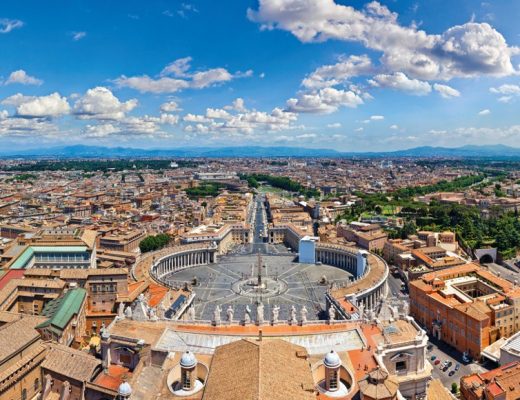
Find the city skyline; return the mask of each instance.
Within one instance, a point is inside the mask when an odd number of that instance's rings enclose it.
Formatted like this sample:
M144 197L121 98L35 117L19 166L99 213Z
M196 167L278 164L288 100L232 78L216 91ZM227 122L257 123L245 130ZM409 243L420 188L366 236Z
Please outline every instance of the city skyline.
M201 1L159 1L149 4L137 1L113 4L6 2L0 15L0 50L4 57L0 72L0 145L6 149L22 149L79 143L94 145L151 148L258 145L331 148L343 151L380 151L410 148L425 145L455 147L470 144L503 144L516 146L520 133L518 117L520 33L513 22L520 9L520 4L460 1L447 7L439 1L390 1L268 0L220 3Z

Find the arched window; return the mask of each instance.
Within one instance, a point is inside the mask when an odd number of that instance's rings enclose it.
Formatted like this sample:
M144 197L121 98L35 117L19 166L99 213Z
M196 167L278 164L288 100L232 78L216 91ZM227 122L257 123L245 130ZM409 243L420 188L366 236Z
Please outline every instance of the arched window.
M21 399L23 400L27 400L27 389L23 389L22 392L22 394Z
M38 391L39 389L40 383L39 378L36 378L34 381L34 391Z

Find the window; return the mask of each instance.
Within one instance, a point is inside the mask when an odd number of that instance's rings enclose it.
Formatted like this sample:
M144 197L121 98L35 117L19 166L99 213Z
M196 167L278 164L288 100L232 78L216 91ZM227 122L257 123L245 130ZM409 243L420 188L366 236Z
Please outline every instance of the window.
M329 386L331 390L335 390L338 388L337 381L338 381L337 370L333 370L330 374L330 382Z
M406 361L399 361L397 362L396 363L396 371L402 371L407 370L407 368Z
M191 375L190 371L184 370L182 372L182 379L183 389L187 389L187 390L191 389Z
M39 389L39 378L36 378L34 381L34 391L38 391Z
M22 392L22 394L21 399L23 400L27 400L27 389L23 389Z

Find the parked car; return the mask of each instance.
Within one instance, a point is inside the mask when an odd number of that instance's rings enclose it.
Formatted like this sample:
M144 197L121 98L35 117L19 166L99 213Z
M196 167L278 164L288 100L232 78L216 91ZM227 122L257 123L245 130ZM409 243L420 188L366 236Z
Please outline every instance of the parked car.
M450 360L447 364L448 367L451 367L453 364Z
M451 377L452 376L457 372L455 370L451 370L448 375Z
M437 357L434 355L431 356L431 361L435 361Z
M427 350L432 350L434 346L431 344L427 346Z
M438 359L436 359L434 363L434 365L436 365L440 364L440 360Z
M454 370L457 371L459 370L461 366L459 365L461 364L457 363Z

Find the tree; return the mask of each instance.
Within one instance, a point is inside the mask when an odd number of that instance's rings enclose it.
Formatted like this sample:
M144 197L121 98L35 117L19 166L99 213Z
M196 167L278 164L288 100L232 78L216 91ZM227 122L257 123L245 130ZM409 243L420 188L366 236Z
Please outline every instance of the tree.
M157 250L165 246L169 243L171 239L168 234L159 234L157 235L152 235L148 236L140 242L139 246L142 253L145 253L151 251Z
M453 382L451 386L451 391L454 395L455 394L458 392L458 386L456 382Z

